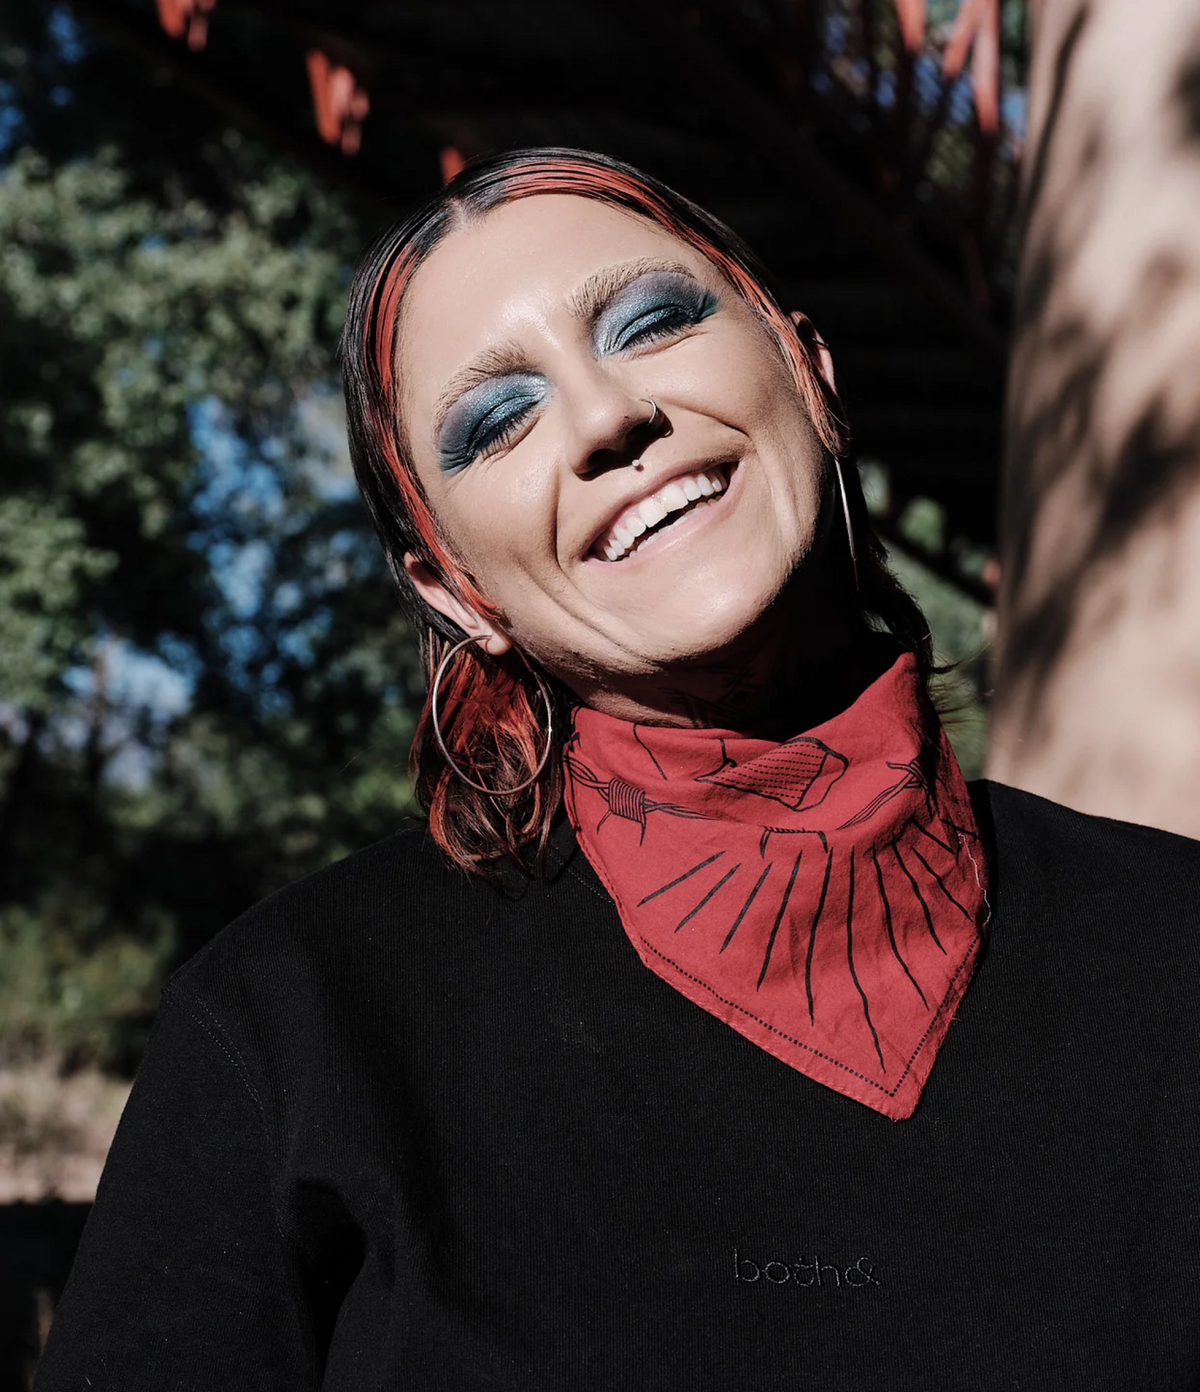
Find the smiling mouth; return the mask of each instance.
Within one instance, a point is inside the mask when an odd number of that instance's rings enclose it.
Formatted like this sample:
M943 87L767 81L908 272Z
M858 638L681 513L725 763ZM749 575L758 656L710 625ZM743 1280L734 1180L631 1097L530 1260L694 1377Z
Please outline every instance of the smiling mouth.
M592 554L608 562L622 561L633 554L650 538L666 530L691 513L719 502L726 490L735 464L712 467L676 478L651 495L628 508L592 547Z

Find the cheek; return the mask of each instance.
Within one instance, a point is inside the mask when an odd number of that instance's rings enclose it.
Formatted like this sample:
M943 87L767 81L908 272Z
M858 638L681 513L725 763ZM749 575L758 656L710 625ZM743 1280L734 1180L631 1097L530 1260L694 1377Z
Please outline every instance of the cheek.
M761 430L766 437L787 443L808 458L819 457L824 451L790 370L775 353L771 353L768 361L761 363L754 394L754 412Z
M703 395L708 409L763 441L776 441L803 450L806 455L823 452L789 366L784 362L771 333L754 318L732 322L727 333L714 337L706 344L703 365Z
M754 452L753 472L744 481L759 501L747 516L758 515L756 525L764 545L762 562L793 566L820 545L836 484L828 453L785 366L773 364L761 372L758 387L751 398L748 416Z
M551 568L553 557L554 488L548 472L521 468L517 459L508 456L463 479L434 503L444 531L458 558L488 597L505 609L511 596L522 593L531 581Z
M813 526L828 482L828 452L815 428L789 368L780 358L773 344L760 343L757 354L745 353L735 369L726 375L731 379L720 389L732 397L736 392L744 427L753 444L761 476L773 498L781 521L792 512L803 529Z

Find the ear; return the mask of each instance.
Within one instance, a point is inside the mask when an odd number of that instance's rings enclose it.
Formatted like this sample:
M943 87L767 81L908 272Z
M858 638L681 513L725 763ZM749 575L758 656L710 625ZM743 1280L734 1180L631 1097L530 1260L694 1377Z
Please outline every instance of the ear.
M468 606L441 581L433 573L425 563L410 552L405 554L403 562L406 574L418 594L432 608L457 624L468 635L478 640L482 648L491 656L499 657L513 648L512 641Z
M827 346L806 315L799 311L792 311L790 317L801 338L815 350L819 370L826 384L835 395L837 391L832 356Z

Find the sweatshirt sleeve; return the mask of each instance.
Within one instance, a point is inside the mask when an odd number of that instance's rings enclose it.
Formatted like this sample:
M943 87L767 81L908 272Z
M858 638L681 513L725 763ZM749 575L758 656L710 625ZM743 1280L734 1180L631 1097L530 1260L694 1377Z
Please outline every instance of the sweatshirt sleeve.
M319 1386L313 1335L295 1268L276 1218L271 1185L270 1148L259 1093L234 1049L187 986L172 982L167 990L111 1150L34 1384L36 1392L155 1392L221 1388L223 1392L302 1392Z

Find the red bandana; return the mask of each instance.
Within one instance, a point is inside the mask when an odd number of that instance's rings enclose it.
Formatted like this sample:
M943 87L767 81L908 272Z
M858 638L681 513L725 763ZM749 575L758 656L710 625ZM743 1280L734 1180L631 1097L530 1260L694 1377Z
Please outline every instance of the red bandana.
M580 707L566 755L568 813L584 851L618 906L623 925L644 964L685 996L805 1075L898 1121L911 1115L977 960L987 910L978 834L965 782L943 730L932 743L925 733L915 659L905 653L845 711L814 729L780 744L726 732L633 724Z

